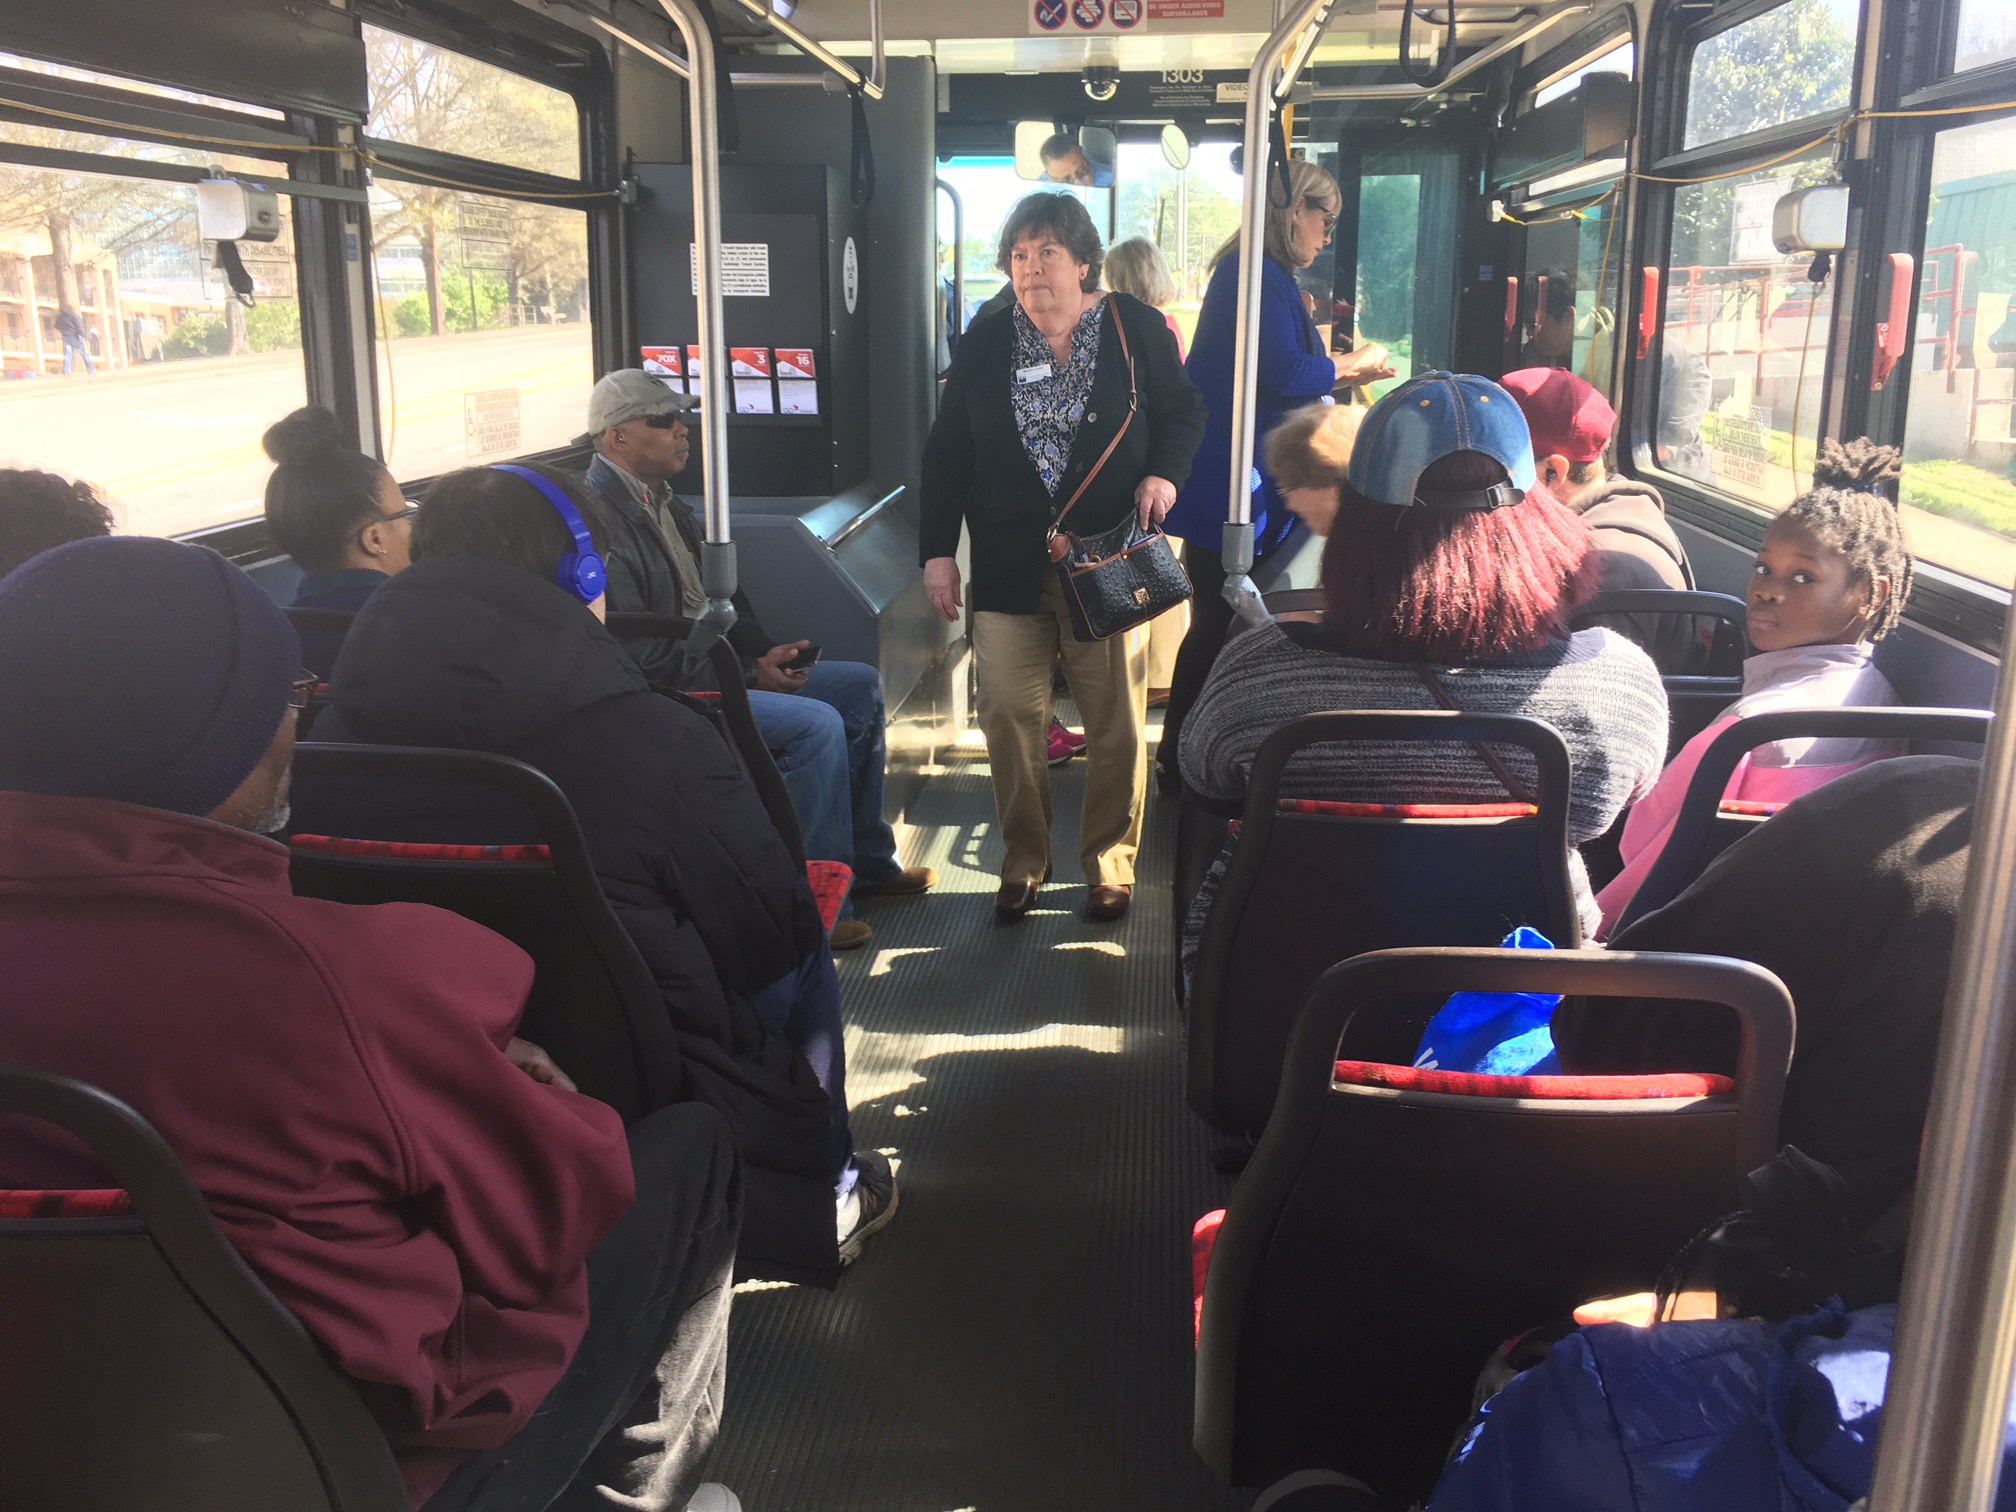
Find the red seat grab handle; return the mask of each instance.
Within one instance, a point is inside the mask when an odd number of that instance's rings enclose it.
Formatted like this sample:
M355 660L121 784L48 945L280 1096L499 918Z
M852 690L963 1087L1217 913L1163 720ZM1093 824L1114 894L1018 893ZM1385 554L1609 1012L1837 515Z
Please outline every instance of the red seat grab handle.
M1890 276L1889 293L1885 317L1876 324L1871 391L1881 393L1906 352L1912 306L1917 296L1916 260L1908 253L1889 254Z
M1508 344L1515 338L1518 328L1519 298L1519 281L1517 277L1507 277L1506 282L1506 298L1504 316L1504 339Z
M1642 361L1648 356L1659 325L1662 272L1656 265L1642 268L1641 294L1638 312L1636 357Z

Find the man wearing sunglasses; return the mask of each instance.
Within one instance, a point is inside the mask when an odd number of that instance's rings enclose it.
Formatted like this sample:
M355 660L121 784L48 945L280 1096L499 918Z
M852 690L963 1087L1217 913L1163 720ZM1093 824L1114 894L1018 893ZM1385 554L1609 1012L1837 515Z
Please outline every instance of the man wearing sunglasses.
M777 643L766 633L744 595L737 593L729 643L741 661L755 719L774 753L800 823L808 857L851 865L857 894L921 894L937 880L930 868L902 866L883 810L886 714L880 672L864 664L840 661L799 662L810 642ZM597 454L583 481L610 509L607 604L611 612L647 612L697 618L706 606L699 565L702 536L698 517L672 486L689 461L691 446L685 418L699 403L637 368L605 374L589 397L589 430ZM690 690L705 683L683 681L680 648L659 638L623 642L648 679L660 689ZM834 949L857 948L873 936L867 924L854 916L850 898L831 934Z

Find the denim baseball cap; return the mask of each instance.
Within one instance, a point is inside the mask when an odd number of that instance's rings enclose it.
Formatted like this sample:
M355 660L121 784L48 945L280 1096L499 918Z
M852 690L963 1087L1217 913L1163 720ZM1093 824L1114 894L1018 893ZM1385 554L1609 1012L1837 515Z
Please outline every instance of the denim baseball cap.
M1457 512L1487 511L1519 502L1536 481L1528 424L1517 402L1503 387L1481 376L1435 371L1415 376L1378 401L1367 414L1357 433L1347 475L1349 486L1363 498L1395 507L1417 506ZM1509 480L1487 489L1425 490L1418 485L1421 474L1440 459L1467 450L1488 456L1504 468Z

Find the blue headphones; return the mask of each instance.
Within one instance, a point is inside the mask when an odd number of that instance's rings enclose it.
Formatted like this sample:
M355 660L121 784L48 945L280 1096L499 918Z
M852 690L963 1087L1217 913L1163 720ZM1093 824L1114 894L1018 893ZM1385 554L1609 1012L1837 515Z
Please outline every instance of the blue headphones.
M585 603L591 603L604 594L607 582L606 563L596 552L589 529L574 504L558 486L529 468L508 464L493 464L492 470L513 474L531 484L550 502L573 537L576 547L561 557L556 569L555 580L559 586Z

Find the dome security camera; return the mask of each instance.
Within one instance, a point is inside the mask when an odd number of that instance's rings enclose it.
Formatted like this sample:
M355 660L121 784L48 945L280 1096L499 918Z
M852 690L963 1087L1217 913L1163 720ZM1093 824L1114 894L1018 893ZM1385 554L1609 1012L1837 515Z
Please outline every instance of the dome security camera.
M1091 100L1102 103L1113 99L1117 93L1119 85L1119 69L1112 64L1086 64L1081 77L1085 92Z

